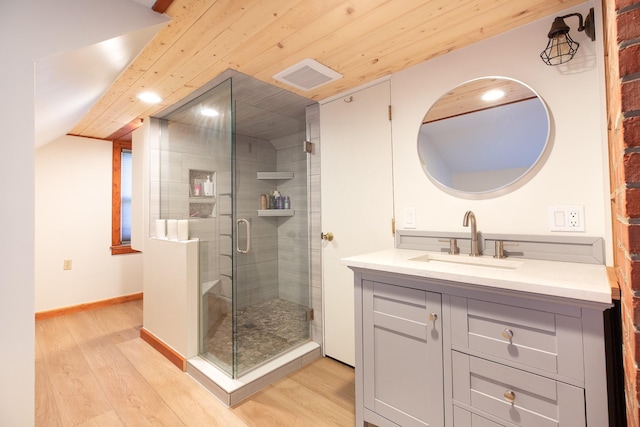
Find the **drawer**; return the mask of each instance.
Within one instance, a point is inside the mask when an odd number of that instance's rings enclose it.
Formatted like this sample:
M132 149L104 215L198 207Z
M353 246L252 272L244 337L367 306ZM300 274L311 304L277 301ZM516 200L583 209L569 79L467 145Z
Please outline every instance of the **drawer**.
M499 424L479 415L454 405L453 416L453 427L511 427L511 424Z
M584 378L582 327L580 318L554 313L472 299L452 297L452 344L455 349L464 350L472 350L475 355L485 355L500 359L505 362L533 368L582 382Z
M514 425L528 427L585 427L585 406L584 389L504 365L458 352L453 350L452 357L454 403L463 404Z

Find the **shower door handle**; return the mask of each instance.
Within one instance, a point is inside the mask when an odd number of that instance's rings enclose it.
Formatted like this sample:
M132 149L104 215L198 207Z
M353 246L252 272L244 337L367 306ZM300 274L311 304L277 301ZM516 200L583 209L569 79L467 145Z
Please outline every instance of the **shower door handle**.
M244 254L245 254L249 253L250 249L251 237L251 227L249 222L247 219L241 218L243 219L238 219L236 224L237 246L237 252ZM246 231L247 235L246 248L245 250L240 249L239 244L239 227L240 223L244 223L246 226Z

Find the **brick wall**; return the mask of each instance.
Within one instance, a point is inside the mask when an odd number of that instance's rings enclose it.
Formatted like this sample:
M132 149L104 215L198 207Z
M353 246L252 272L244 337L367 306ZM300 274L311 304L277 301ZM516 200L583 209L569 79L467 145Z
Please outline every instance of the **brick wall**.
M606 72L608 124L614 246L614 262L617 279L621 287L622 309L622 325L624 349L625 387L628 426L640 427L639 404L640 396L639 389L640 333L638 329L640 325L640 0L602 0L604 7Z

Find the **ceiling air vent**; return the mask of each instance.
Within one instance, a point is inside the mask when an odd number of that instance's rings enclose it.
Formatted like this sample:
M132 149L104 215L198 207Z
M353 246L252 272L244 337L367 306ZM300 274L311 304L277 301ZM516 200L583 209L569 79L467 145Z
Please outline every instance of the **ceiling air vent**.
M274 79L281 82L299 89L307 91L327 83L342 78L342 75L312 59L308 58L296 64L273 76Z

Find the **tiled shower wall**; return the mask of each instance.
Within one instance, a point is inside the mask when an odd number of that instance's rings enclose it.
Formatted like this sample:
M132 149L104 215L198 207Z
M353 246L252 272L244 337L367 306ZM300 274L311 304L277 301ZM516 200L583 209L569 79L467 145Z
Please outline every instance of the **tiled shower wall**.
M290 198L291 208L295 211L295 215L291 217L275 218L264 218L271 221L278 220L278 259L279 297L288 301L308 306L310 293L309 280L309 228L307 190L307 160L308 154L303 151L302 144L306 137L303 132L289 137L284 141L280 140L277 145L277 171L294 172L294 179L279 181L278 189L281 194ZM287 148L280 148L286 141Z
M236 194L237 218L247 219L251 225L251 251L247 254L241 254L237 257L238 261L237 278L238 287L237 294L237 308L240 309L279 297L278 296L278 225L277 218L266 218L258 217L258 210L260 206L260 195L268 192L275 183L257 180L257 172L268 171L276 171L277 152L269 141L238 135L236 135ZM244 226L240 226L240 240L239 245L242 249L245 244Z
M302 143L305 139L305 133L298 133L272 142L241 136L236 136L236 163L240 171L237 184L237 195L238 217L248 219L251 225L251 251L247 254L239 256L238 283L238 309L264 302L278 297L293 302L304 305L309 304L309 255L307 155L302 149ZM289 196L291 205L296 214L291 217L259 217L257 212L260 206L260 198L262 194L269 194L277 190L284 196ZM293 172L294 178L283 180L257 180L257 172L276 172Z

